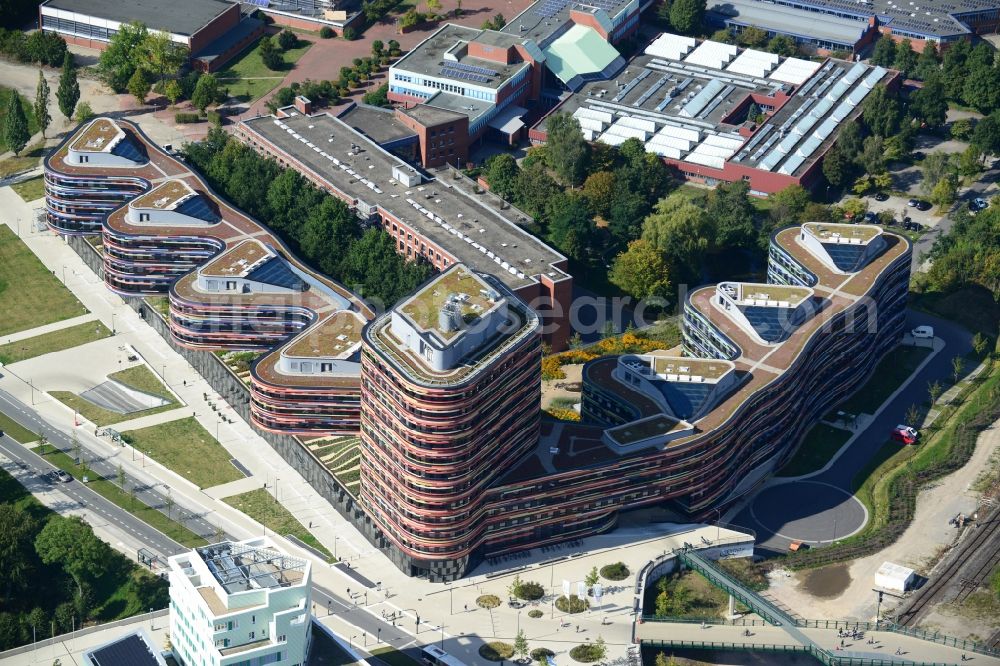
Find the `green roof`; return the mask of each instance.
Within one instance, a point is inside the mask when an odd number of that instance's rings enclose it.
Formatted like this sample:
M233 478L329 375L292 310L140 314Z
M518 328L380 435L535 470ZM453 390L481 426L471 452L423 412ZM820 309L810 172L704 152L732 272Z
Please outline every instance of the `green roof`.
M577 76L601 72L621 55L593 29L577 23L569 30L544 49L547 66L560 80L567 84Z

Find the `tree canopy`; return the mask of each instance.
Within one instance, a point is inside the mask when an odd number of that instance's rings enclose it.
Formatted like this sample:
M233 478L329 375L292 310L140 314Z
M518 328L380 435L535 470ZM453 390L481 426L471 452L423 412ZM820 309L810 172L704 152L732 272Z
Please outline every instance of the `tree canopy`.
M578 120L569 114L557 113L549 118L547 122L547 136L545 156L548 165L565 184L575 186L582 181L587 165L588 147L583 137Z
M78 594L83 594L84 585L90 584L106 572L110 561L110 547L96 536L80 517L74 516L68 518L57 516L50 519L35 540L35 548L42 561L47 564L58 564L72 577L77 586Z
M8 103L5 116L3 120L2 135L7 149L17 153L24 149L31 136L28 126L27 117L22 106L22 99L20 95L13 91L8 96Z

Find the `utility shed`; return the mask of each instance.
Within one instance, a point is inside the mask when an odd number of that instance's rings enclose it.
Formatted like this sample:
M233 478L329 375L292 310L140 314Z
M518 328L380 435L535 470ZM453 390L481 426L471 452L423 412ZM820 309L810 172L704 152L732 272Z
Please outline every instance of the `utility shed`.
M901 592L907 591L913 584L915 577L915 570L896 564L887 561L880 566L875 575L875 583L876 587L892 591Z

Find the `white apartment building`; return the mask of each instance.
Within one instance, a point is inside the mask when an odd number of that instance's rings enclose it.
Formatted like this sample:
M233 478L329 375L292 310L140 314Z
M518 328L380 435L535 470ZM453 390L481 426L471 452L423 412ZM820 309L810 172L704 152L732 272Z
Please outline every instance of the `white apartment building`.
M311 563L282 553L266 537L237 542L225 542L195 549L190 552L169 558L170 606L170 638L174 655L183 666L305 666L310 641Z

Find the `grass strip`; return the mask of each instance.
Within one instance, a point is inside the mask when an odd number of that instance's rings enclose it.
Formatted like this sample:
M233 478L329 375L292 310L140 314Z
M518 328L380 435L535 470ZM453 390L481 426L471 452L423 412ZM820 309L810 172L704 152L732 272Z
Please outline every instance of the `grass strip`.
M422 666L420 662L412 658L403 652L395 648L389 647L373 649L370 654L389 666Z
M122 435L131 445L171 470L203 488L214 486L245 478L232 464L230 454L193 416L127 432Z
M36 441L40 438L38 434L24 427L3 413L0 413L0 429L8 436L16 440L21 444L25 444Z
M184 546L191 547L206 545L207 541L179 523L156 509L147 505L137 498L133 499L130 493L125 492L115 483L103 477L85 464L77 465L71 455L61 451L49 451L43 456L48 462L80 479L84 476L89 477L88 487L103 497Z
M34 201L43 197L45 192L44 178L41 176L33 178L16 183L10 186L12 190L20 196L23 201L28 202Z
M98 426L112 425L123 421L130 420L155 414L177 408L177 404L175 403L140 411L123 414L102 408L80 396L68 391L48 391L49 395L63 403L75 411L84 418Z
M222 499L223 501L255 520L267 528L281 535L292 535L325 555L329 561L333 561L332 553L324 546L282 505L265 489L260 488Z
M0 346L0 363L10 364L51 353L68 349L109 337L112 333L104 324L98 321L92 321L72 326Z
M109 374L108 379L114 380L138 391L159 397L169 401L174 405L178 404L173 395L156 375L146 365L143 364Z

